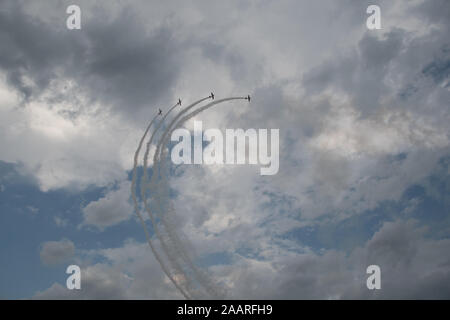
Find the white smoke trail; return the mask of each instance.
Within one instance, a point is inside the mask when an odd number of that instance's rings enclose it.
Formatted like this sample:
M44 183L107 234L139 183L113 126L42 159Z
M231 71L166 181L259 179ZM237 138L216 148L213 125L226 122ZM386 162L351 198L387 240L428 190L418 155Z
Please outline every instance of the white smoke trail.
M148 132L154 121L158 116L157 114L151 121L147 127L140 141L137 149L134 156L134 165L133 170L131 190L134 207L144 231L147 241L155 257L161 266L165 274L182 294L186 299L191 299L187 292L177 283L170 273L167 267L158 253L152 242L144 220L140 212L138 203L136 197L135 191L136 187L137 169L138 157L144 140ZM154 132L159 128L160 124L164 121L165 116L160 122L157 129ZM172 107L166 115L171 111L174 107Z
M174 211L172 203L169 199L168 191L161 195L161 188L167 188L167 176L164 174L161 175L161 183L155 184L156 180L161 172L160 167L164 168L165 167L160 165L161 159L165 159L165 149L161 147L166 145L171 134L177 127L181 126L184 122L203 111L213 106L226 101L242 99L247 99L243 97L233 97L215 101L187 115L174 125L175 121L179 119L181 115L187 112L192 106L187 108L178 114L178 115L171 123L164 133L157 147L153 161L153 173L151 185L154 190L158 190L160 193L158 198L168 199L170 208L161 216L161 220L168 234L171 241L171 245L176 247L174 251L181 253L181 257L191 270L199 283L205 288L208 293L214 297L219 297L224 296L224 292L209 277L206 273L201 270L196 266L188 255L183 243L178 236L171 220ZM184 277L188 278L187 273Z
M177 256L184 255L183 249L173 244L173 236L166 236L160 232L158 225L148 205L147 196L147 191L148 187L147 182L147 171L149 150L155 134L158 130L169 113L174 109L175 105L166 113L156 129L153 132L147 144L147 145L144 157L144 167L143 176L141 180L141 196L143 200L145 209L149 216L155 232L161 244L162 248L174 269L176 270L177 274L185 275L185 272L180 264L177 260ZM184 286L187 287L185 291L194 291L190 288L192 285L189 277L184 276ZM195 102L179 113L182 114L191 108L210 98L204 98ZM156 188L151 191L158 192ZM157 198L158 204L160 200L158 196ZM153 173L152 180L153 181L154 174ZM177 283L179 287L182 285ZM175 119L176 119L180 116L178 115Z
M166 210L164 214L160 216L161 220L163 223L164 229L167 234L167 243L163 246L173 252L171 259L177 267L184 263L198 276L195 278L199 278L200 274L192 260L189 256L187 251L177 233L175 229L174 225L171 221L175 220L174 214L174 210ZM210 98L206 97L190 105L179 113L171 122L163 135L163 136L158 144L153 160L153 173L150 185L151 189L158 193L158 197L156 198L159 209L162 211L161 203L163 199L170 203L168 192L163 192L163 185L155 183L159 176L159 159L155 157L159 152L161 147L161 143L169 130L180 117L198 104ZM190 277L185 273L189 270L182 271L189 285L193 285ZM210 291L210 295L217 297L219 296L214 291ZM203 286L210 287L206 285L206 278L203 281ZM183 260L178 264L176 260Z
M206 285L207 280L200 277L200 273L192 262L185 249L182 242L176 233L174 225L171 220L171 216L174 211L169 208L161 217L164 228L168 234L168 243L165 247L170 246L177 255L173 256L173 260L180 258L190 269L194 271L194 275L201 279L203 286L210 287L210 285ZM159 165L158 160L160 159L154 157L153 173L151 185L153 190L158 191L157 204L161 210L161 199L169 199L168 191L163 193L163 188L167 185L158 184L154 184L159 175ZM180 116L200 102L198 102L189 106L174 118L166 131L170 130L170 129ZM161 147L161 141L164 141L165 134L158 145L155 155L159 154L159 151ZM185 279L190 279L188 274L189 270L184 271ZM217 297L214 291L208 290L210 295ZM192 280L188 282L192 285ZM170 205L172 203L168 201Z
M161 126L168 114L174 109L176 105L167 112L154 130L148 142L144 158L144 167L143 176L141 180L141 196L143 200L145 208L150 218L155 233L170 264L176 273L173 275L153 245L144 221L139 211L139 208L135 193L137 172L137 159L144 140L150 128L156 117L151 121L144 134L135 153L132 184L132 194L136 212L144 228L147 240L155 256L165 273L187 300L193 297L223 297L224 293L221 289L214 281L210 279L208 274L196 266L190 257L179 235L177 234L175 226L175 211L169 195L167 176L164 172L165 167L161 159L165 159L166 155L165 148L161 147L166 145L172 132L186 121L201 112L213 106L226 101L247 98L239 97L229 98L218 100L190 113L177 122L180 117L191 109L196 105L209 98L200 99L200 100L190 105L176 116L162 135L162 137L158 143L155 154L153 158L153 169L151 183L147 184L147 177L148 155L151 144L156 133ZM147 199L147 193L149 186L154 194L159 210L159 217L164 227L159 231L158 224L148 206ZM204 295L200 289L194 284L198 284L205 289L209 296ZM161 203L165 200L168 204L168 208L164 211ZM161 178L159 176L162 171Z

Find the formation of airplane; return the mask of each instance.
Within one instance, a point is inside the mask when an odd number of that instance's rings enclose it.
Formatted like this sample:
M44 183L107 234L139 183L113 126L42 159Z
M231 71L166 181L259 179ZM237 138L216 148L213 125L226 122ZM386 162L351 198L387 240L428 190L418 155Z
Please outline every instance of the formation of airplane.
M213 92L212 91L209 97L210 98L213 100L215 99L215 96ZM177 104L177 105L181 106L181 103L182 101L179 97ZM250 103L251 98L250 95L246 95L248 96L244 99L247 99ZM161 109L157 109L160 111L158 111L158 115L162 115L162 111Z

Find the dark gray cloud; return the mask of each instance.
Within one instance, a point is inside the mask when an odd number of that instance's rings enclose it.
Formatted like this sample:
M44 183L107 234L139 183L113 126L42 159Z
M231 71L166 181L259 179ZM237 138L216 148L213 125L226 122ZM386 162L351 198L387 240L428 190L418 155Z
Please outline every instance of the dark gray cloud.
M125 10L119 18L108 24L88 26L87 36L91 44L85 60L86 67L83 76L88 84L92 85L94 90L91 95L95 96L97 92L101 94L101 98L116 105L126 112L133 112L144 106L148 107L158 102L161 97L167 98L182 62L180 58L180 49L176 46L170 29L162 27L150 32L138 21L132 11Z
M256 261L249 259L235 265L233 270L225 267L223 271L233 273L231 277L236 285L234 289L237 296L241 298L252 297L258 299L276 298L293 299L432 299L448 299L450 295L450 285L448 281L450 274L450 262L447 255L442 255L450 246L450 240L434 240L427 237L423 228L413 221L397 221L385 223L364 246L355 249L348 255L342 252L332 250L328 250L321 255L307 253L298 255L288 254L278 257L276 262ZM366 268L371 264L379 265L381 269L381 290L368 290L366 286Z
M413 14L416 14L425 19L429 23L433 24L437 23L447 28L448 29L450 25L448 17L450 16L450 3L445 0L435 0L431 1L424 1L417 6L410 9Z
M338 52L335 57L305 73L302 82L309 94L318 95L331 89L347 95L351 100L355 109L365 117L380 113L380 109L388 107L390 111L394 110L411 111L422 113L424 109L424 105L428 105L427 114L431 107L435 113L446 111L444 101L450 97L446 85L449 75L449 49L450 43L446 35L450 25L449 21L438 17L449 10L449 3L444 1L425 1L416 7L408 8L408 12L415 15L419 15L431 22L435 23L425 35L415 34L399 27L394 27L381 34L365 31L356 48L350 48L345 52ZM386 11L382 5L382 13Z
M405 37L404 31L400 30L393 30L386 34L381 39L367 32L358 43L358 49L340 58L330 61L330 63L319 66L306 74L303 79L304 86L308 89L311 94L317 94L331 87L339 89L350 96L355 107L365 115L369 115L375 113L380 107L381 103L380 98L390 94L392 89L386 79L389 74L389 69L392 61L400 54L401 50L405 50L403 42Z
M2 45L0 57L0 66L7 74L7 78L9 83L23 94L25 99L29 99L33 93L38 93L49 84L50 79L56 75L53 74L53 67L63 63L66 56L70 62L71 51L70 48L71 42L65 41L63 35L56 33L52 27L24 13L23 8L19 2L11 1L4 1L0 13L0 37L2 41ZM30 84L26 83L25 77L31 77L35 84L35 88ZM46 37L42 38L43 33Z
M161 97L167 99L181 63L180 51L170 29L164 26L157 27L153 30L149 30L135 12L125 7L122 13L113 19L107 19L101 9L97 8L96 19L83 19L82 30L76 31L64 29L66 15L60 14L61 19L57 25L54 21L45 21L37 15L30 15L24 11L24 5L14 1L6 1L0 12L0 37L2 44L0 59L0 68L6 73L9 84L23 94L25 101L38 97L48 88L51 81L60 81L71 80L75 82L78 89L88 93L88 98L91 103L97 101L115 107L117 111L131 116L143 107L154 107Z

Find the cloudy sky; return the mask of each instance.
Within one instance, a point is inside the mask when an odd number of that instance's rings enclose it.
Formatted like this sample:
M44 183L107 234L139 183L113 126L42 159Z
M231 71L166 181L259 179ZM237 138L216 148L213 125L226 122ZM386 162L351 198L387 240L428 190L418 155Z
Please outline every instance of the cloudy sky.
M216 98L252 94L251 104L240 101L206 111L194 118L210 128L280 128L280 167L277 175L260 176L258 166L183 166L171 172L170 185L177 214L177 226L197 264L228 291L229 298L298 299L450 298L450 40L450 2L445 0L383 1L332 0L310 1L56 1L0 1L0 298L167 299L183 297L164 274L149 248L129 197L134 153L145 128L159 108L167 110L180 96L186 104L215 92ZM66 267L74 263L82 268L82 290L66 289ZM382 290L366 289L366 267L374 263L381 267ZM66 7L72 3L81 7L81 30L66 29ZM376 3L381 9L382 30L367 30L367 5Z

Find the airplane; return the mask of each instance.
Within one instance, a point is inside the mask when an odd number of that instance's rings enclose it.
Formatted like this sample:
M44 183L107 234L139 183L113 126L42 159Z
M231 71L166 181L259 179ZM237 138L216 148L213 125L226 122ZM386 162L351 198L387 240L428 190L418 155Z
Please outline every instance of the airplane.
M250 103L251 98L249 94L246 98Z
M181 99L179 97L178 102L177 104L181 106Z
M215 97L213 92L212 91L210 97L213 101Z
M160 108L159 111L158 115L162 115L162 110Z

